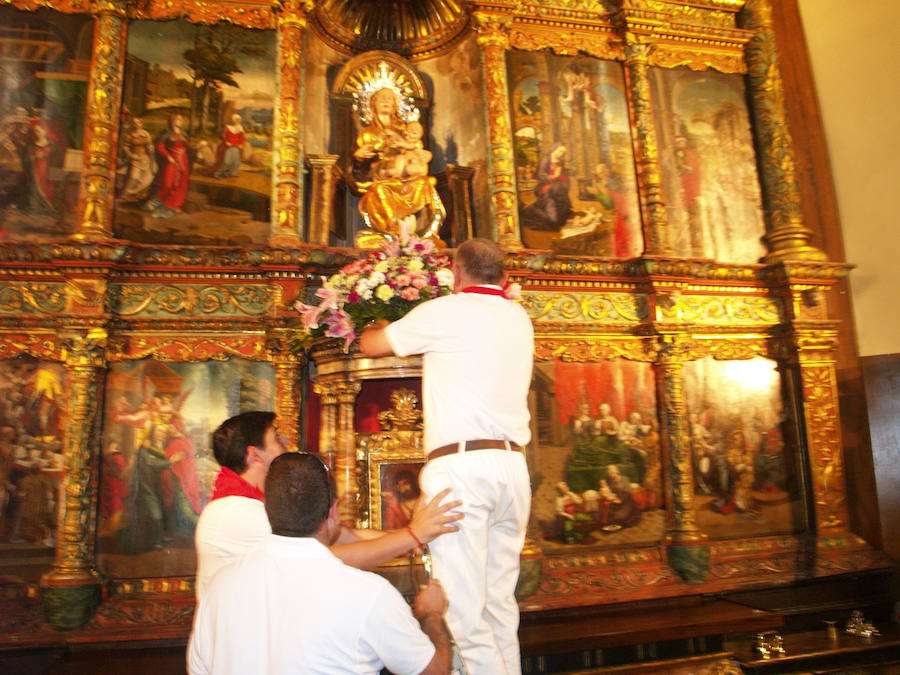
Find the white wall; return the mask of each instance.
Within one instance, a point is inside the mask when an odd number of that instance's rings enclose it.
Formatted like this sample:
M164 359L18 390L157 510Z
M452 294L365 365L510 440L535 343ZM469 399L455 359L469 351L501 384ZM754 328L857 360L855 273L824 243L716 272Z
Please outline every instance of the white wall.
M847 261L859 266L850 275L860 356L900 353L900 219L896 216L900 205L900 28L900 0L798 0L809 50L837 194Z

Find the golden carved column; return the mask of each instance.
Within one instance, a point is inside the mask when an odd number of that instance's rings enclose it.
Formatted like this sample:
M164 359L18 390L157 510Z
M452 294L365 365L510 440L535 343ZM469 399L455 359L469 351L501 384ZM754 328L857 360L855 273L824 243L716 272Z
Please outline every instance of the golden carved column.
M272 329L267 337L268 348L275 370L275 412L280 423L279 430L288 442L291 452L302 448L303 442L300 431L300 415L299 402L301 397L299 372L303 357L293 354L289 348L289 341L285 329Z
M509 44L508 31L512 18L476 11L473 16L475 28L478 34L477 41L482 50L482 65L488 114L489 170L492 215L496 229L496 239L500 246L507 250L519 250L523 248L519 229L513 155L505 55Z
M278 72L278 105L275 112L275 127L273 143L277 155L273 195L274 222L270 241L271 246L295 247L302 242L303 187L302 182L302 138L301 69L303 61L303 33L307 25L307 13L313 5L307 0L274 0L273 9L277 16L278 46L277 54Z
M335 480L341 521L346 524L355 524L358 515L357 498L356 440L355 427L355 400L361 388L360 382L344 381L315 384L314 389L321 399L320 453L326 457Z
M93 42L93 62L88 90L84 146L84 173L81 180L79 200L79 218L73 238L88 240L112 237L112 231L119 111L121 106L122 82L127 26L124 0L94 0L91 5L92 12L96 17Z
M688 583L698 583L705 580L709 567L709 549L696 523L694 505L692 460L687 425L683 387L683 362L689 358L691 338L682 330L657 326L659 353L654 365L658 404L660 413L661 447L667 498L667 525L666 534L669 565Z
M826 260L825 253L810 244L812 232L804 225L793 153L793 143L788 125L783 86L774 38L769 0L748 0L742 14L744 28L757 31L746 47L749 90L765 207L766 233L764 240L769 250L764 262L784 260Z
M337 403L337 430L335 460L333 471L337 485L337 494L339 501L339 511L342 523L352 525L356 522L358 515L358 495L355 422L355 401L361 389L360 382L345 382L337 385L336 389Z
M644 242L643 253L650 255L671 255L668 232L668 224L662 192L662 180L660 168L659 151L655 126L653 119L648 71L649 54L652 47L630 31L626 36L625 76L629 94L629 106L634 134L633 140L642 208L644 212L642 227Z
M66 468L63 497L58 520L58 538L53 569L41 579L44 607L48 623L58 630L72 630L89 621L100 601L100 579L95 569L95 530L99 453L99 437L107 332L99 327L87 330L64 330L61 335L67 372L68 421L64 437L64 453Z
M337 429L337 397L333 383L320 384L316 383L313 388L314 393L320 396L319 452L325 459L328 465L333 468L335 464Z
M307 241L312 244L329 245L329 236L333 226L333 202L336 179L336 165L339 155L326 154L322 155L307 154L306 159L310 169L311 190L310 188L311 202L309 208L309 220L307 232Z

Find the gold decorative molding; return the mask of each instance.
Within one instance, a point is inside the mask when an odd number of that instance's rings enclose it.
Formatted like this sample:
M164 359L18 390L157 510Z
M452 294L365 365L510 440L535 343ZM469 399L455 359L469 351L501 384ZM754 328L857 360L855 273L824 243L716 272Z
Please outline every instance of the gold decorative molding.
M807 433L817 525L821 528L845 528L847 523L844 471L839 422L837 388L835 372L832 364L805 364L800 367L800 373L804 403L804 411Z
M107 357L109 361L121 361L151 358L162 361L185 362L222 361L233 357L254 360L267 360L268 355L263 337L231 336L206 336L193 334L189 337L179 336L143 336L115 335L110 339Z
M15 358L22 355L27 355L39 359L45 360L58 361L62 359L62 353L57 334L53 332L44 334L36 333L21 334L13 333L0 333L0 360Z
M746 73L747 69L742 52L719 51L699 49L691 49L681 45L656 45L649 60L649 65L668 68L685 67L695 71L703 71L712 69L725 73Z
M202 315L239 313L249 316L257 316L267 314L274 306L275 292L274 287L259 285L234 285L198 286L162 284L149 286L143 285L121 285L117 287L115 307L118 314L125 317L130 317L142 314L198 314Z
M65 285L56 283L8 281L0 283L0 313L23 313L56 314L65 311L68 294Z
M642 295L626 293L588 293L566 292L543 293L527 291L523 294L522 305L534 321L551 321L605 323L634 323L647 319L647 310L646 299Z
M196 23L214 24L223 21L248 28L267 29L273 28L273 5L277 8L281 8L282 2L241 2L233 0L222 2L214 2L207 0L144 0L129 9L129 17L137 19L160 20L181 19Z
M779 300L772 297L749 297L733 296L729 297L701 296L677 294L672 303L666 307L657 301L657 319L669 321L719 325L775 325L784 319Z
M557 360L570 363L583 363L607 361L622 358L637 361L652 362L656 359L657 351L655 343L647 338L627 337L620 338L604 337L588 338L554 337L538 334L535 338L534 360L539 362Z
M548 49L559 55L576 55L581 53L607 60L624 60L625 52L622 37L607 33L567 30L562 31L549 29L538 30L530 28L526 30L517 28L510 31L509 45L514 48L529 51L536 51Z

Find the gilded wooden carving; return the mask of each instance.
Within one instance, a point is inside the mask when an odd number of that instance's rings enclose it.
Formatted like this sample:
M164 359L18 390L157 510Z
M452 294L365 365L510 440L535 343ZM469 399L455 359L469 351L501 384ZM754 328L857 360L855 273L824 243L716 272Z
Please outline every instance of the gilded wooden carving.
M793 144L786 116L785 95L772 28L770 0L749 0L743 11L743 27L756 31L747 48L748 75L757 142L762 172L763 194L766 207L767 227L766 243L769 249L767 260L824 260L826 255L810 244L811 232L803 223L801 211L799 189L793 154Z
M511 139L505 53L509 45L509 27L511 23L509 18L476 11L474 16L478 44L482 47L483 58L482 62L487 100L490 150L489 165L492 213L499 243L504 249L517 250L522 248L516 212L515 181Z

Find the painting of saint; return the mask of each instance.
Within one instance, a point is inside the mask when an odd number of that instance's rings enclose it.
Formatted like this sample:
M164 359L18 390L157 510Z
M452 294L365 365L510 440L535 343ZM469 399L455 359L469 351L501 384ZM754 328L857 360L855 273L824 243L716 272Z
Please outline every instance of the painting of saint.
M663 194L669 226L669 242L677 256L711 258L730 262L755 263L766 253L760 238L764 233L760 190L742 76L721 74L713 71L696 72L685 69L651 68L650 72L654 121L659 143Z
M64 368L59 364L26 358L0 361L0 549L26 546L47 552L47 566L52 562L51 552L55 548L58 493L65 471L61 439L65 413Z
M710 358L684 364L684 386L688 415L688 428L694 475L694 502L698 526L712 537L748 536L799 531L804 525L803 510L798 490L796 455L793 438L782 403L780 377L774 361L759 357L745 361L716 361Z
M197 25L179 21L136 21L129 24L114 230L118 236L140 242L218 245L264 243L269 234L274 97L272 82L275 71L275 33L223 24Z
M533 411L540 432L532 442L530 461L535 485L532 512L532 524L548 549L552 550L559 545L618 545L659 541L663 528L661 472L653 374L649 365L621 359L602 363L536 363L536 387L553 389L552 398L534 396L539 409ZM551 400L553 409L545 410L543 402Z
M420 495L418 476L422 466L422 462L412 463L385 464L380 467L381 479L381 529L397 529L402 528L409 524L416 502Z
M547 248L563 253L624 257L635 257L643 250L630 131L621 64L585 57L565 57L541 53L509 52L508 65L521 231L526 247Z
M120 577L192 574L194 569L193 532L198 517L209 496L218 465L212 456L208 438L213 429L227 418L244 411L273 409L274 375L270 365L236 359L228 362L192 363L164 363L151 360L114 364L108 377L103 451L100 486L99 559L107 574Z
M68 236L74 231L82 160L84 113L91 59L93 20L89 15L63 14L46 9L24 12L8 7L0 7L0 24L4 26L2 39L4 57L0 66L0 239L55 238Z

